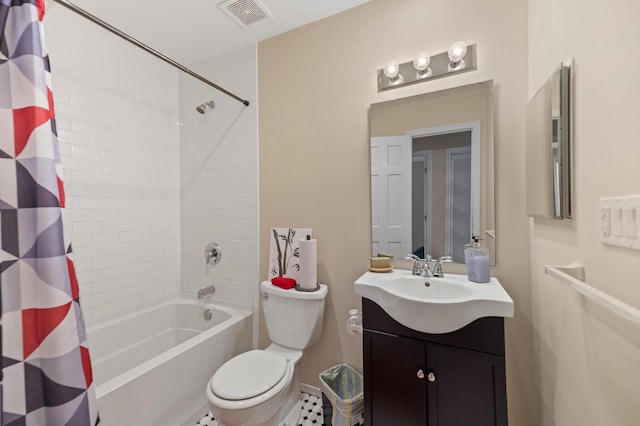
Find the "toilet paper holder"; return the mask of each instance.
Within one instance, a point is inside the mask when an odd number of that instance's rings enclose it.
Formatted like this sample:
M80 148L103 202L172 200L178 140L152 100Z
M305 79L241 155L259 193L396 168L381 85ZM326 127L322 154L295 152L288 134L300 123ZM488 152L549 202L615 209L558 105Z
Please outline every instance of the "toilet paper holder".
M350 335L355 336L363 333L362 318L362 312L358 309L352 309L348 311L349 315L347 320L346 327L347 331Z

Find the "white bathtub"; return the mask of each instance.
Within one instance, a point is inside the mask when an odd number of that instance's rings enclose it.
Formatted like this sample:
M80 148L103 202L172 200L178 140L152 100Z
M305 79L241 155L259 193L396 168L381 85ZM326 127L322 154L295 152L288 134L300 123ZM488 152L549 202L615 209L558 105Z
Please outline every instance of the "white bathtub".
M205 389L207 382L215 371L230 358L252 348L252 314L250 308L241 309L215 303L206 305L214 313L211 321L204 321L203 314L204 307L198 301L185 298L180 298L87 328L87 335L92 361L101 426L154 426L158 425L177 426L190 423L196 415L205 415L207 408Z

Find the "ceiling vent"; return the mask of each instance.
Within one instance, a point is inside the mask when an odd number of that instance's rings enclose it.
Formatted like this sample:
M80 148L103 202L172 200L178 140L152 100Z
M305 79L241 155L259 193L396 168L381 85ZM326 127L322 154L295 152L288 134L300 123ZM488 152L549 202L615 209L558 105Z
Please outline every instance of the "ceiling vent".
M272 16L265 7L256 0L227 0L218 6L238 24L243 28Z

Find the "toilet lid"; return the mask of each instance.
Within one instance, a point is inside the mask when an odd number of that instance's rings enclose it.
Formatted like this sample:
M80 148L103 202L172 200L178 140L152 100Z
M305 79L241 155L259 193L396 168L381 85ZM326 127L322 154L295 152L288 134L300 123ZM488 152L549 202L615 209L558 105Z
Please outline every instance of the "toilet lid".
M240 354L228 361L219 368L211 380L211 389L217 396L229 400L240 400L252 398L266 392L277 384L285 374L287 366L287 362L284 358L262 350L254 350Z

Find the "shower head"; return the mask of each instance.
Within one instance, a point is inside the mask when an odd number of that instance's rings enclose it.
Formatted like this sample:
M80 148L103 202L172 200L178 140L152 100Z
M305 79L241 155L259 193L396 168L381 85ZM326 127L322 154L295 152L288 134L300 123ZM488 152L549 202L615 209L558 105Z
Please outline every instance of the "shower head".
M210 102L206 102L196 107L197 112L198 112L201 114L205 114L207 108L212 109L215 107L215 102L213 101L208 101Z

